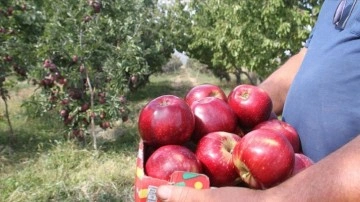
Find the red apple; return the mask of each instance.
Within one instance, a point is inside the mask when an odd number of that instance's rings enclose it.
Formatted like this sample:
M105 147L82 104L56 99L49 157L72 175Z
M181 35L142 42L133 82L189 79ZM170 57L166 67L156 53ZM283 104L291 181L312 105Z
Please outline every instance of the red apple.
M314 164L313 160L311 159L307 156L301 153L295 153L295 162L293 172L292 171L292 176L296 175L297 174L310 166Z
M223 100L219 99L215 97L205 97L193 102L191 106L191 109L194 114L195 118L195 127L192 139L193 138L196 141L200 140L203 136L211 132L221 131L234 133L237 126L237 118L235 114L227 103Z
M95 13L99 13L101 9L101 2L99 1L93 1L92 6Z
M300 140L297 132L294 127L292 127L289 123L276 119L272 119L260 123L253 128L254 129L261 129L261 128L265 129L269 129L274 130L274 131L284 135L289 141L293 147L295 153L301 152L300 151Z
M62 109L61 111L60 109L60 113L61 117L62 117L66 118L69 114L69 113L66 109Z
M77 55L73 55L72 57L72 61L75 63L78 62L78 56Z
M144 106L140 112L138 123L138 127L139 133L144 142L151 145L156 145L160 146L170 144L175 144L179 145L189 141L194 130L195 124L195 120L194 115L189 107L184 100L176 96L172 95L162 95L152 100Z
M160 179L166 180L170 180L170 175L175 171L184 171L197 173L201 173L202 169L200 161L196 157L194 153L186 147L178 145L166 145L161 147L160 147L153 152L147 160L145 164L145 171L148 176Z
M8 6L7 11L8 16L11 16L13 14L14 8L13 7L9 7Z
M92 17L88 15L86 15L85 17L84 15L83 21L87 23L88 22L93 19L92 18Z
M213 84L200 84L202 85L198 85L189 90L186 95L185 98L186 103L188 103L189 107L195 101L205 97L214 97L227 101L227 97L223 90L218 86Z
M104 97L98 97L98 100L100 104L102 104L106 103L106 98Z
M267 93L262 89L256 86L244 84L236 86L229 94L228 97L228 103L234 111L238 117L240 126L244 128L251 128L263 121L268 120L272 111L272 103L271 99Z
M50 59L46 59L43 64L44 69L45 68L48 68L53 64L51 60Z
M101 121L100 126L103 130L104 129L110 128L111 126L110 122L106 121L102 122Z
M295 155L292 147L288 140L283 136L271 130L263 129L257 129L246 134L238 143L234 148L232 154L234 163L241 178L249 187L257 189L265 189L271 187L280 183L286 179L291 175L294 165L294 161Z
M132 84L136 84L138 81L138 77L136 75L132 75L130 78Z
M105 111L101 111L99 115L100 119L104 119L106 116L106 112Z
M61 100L61 104L64 105L68 105L70 102L71 101L67 98L63 98L65 99Z
M230 186L235 185L241 182L241 181L232 160L232 151L234 147L241 138L233 133L224 132L218 131L220 132L213 132L208 134L199 140L195 154L202 164L203 171L209 178L211 186L215 186L219 187L224 186Z
M89 103L85 103L81 106L80 111L81 112L85 112L90 108L90 104Z

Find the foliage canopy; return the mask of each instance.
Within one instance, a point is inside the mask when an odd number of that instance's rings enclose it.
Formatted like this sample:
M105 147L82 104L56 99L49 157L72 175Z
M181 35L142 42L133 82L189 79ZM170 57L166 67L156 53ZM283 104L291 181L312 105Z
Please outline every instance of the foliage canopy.
M197 59L208 66L216 75L220 76L224 73L234 73L240 80L240 74L250 72L256 72L260 77L264 78L289 57L289 55L296 53L306 39L316 18L321 1L291 1L279 0L259 1L209 0L205 1L197 0L191 0L187 5L178 1L172 8L171 16L172 24L172 32L178 34L177 49L184 51L191 57Z

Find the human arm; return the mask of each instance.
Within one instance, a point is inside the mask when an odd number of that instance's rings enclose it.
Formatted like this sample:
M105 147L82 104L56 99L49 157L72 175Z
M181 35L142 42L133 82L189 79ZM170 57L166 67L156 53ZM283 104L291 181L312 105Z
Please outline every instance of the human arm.
M266 79L258 86L265 90L270 96L272 100L273 104L273 110L277 115L281 114L288 90L297 72L300 67L307 50L307 48L302 48L299 52L291 57L282 65L276 70Z
M282 183L272 188L265 190L255 190L246 188L234 187L226 187L214 189L198 190L186 187L166 186L159 187L157 194L160 199L165 202L183 202L187 201L208 202L226 201L230 202L234 201L275 201L279 202L284 201L315 201L319 202L324 201L358 201L360 197L360 172L358 172L360 165L360 137L359 135L351 141L336 151L330 154L325 158Z

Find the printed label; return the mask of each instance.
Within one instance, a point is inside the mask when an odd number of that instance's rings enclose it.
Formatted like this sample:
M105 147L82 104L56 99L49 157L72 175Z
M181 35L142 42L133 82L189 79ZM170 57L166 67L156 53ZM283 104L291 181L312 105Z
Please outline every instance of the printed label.
M155 186L151 186L151 184L148 188L148 194L146 202L157 202L157 198L156 195L157 187Z

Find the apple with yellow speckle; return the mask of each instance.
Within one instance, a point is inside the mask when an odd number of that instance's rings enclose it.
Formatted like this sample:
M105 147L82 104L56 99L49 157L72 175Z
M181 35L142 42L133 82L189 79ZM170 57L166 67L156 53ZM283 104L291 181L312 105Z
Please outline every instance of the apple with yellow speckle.
M256 129L246 134L234 147L232 155L234 164L241 178L249 187L257 189L266 189L274 186L288 179L292 173L295 161L295 154L292 146L285 136L269 129Z
M197 146L195 154L202 164L204 173L209 177L211 187L212 186L218 187L225 186L231 186L236 185L241 183L241 180L237 172L232 160L232 151L238 141L240 141L241 137L233 133L226 132L222 131L218 131L209 133L200 139Z

